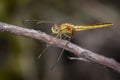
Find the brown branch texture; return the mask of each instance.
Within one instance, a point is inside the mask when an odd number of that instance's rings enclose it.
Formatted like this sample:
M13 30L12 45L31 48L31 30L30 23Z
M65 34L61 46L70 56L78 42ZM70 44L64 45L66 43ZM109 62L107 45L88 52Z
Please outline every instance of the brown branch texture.
M13 25L1 22L0 23L0 30L1 32L5 32L13 34L20 36L28 37L31 38L46 42L47 43L51 44L58 47L63 48L66 50L70 51L71 52L82 59L83 60L85 60L89 62L94 62L101 65L105 66L114 70L120 73L120 63L119 63L113 59L112 58L108 58L93 52L82 48L81 47L74 44L65 40L62 40L49 35L43 32L34 30L32 29L28 29Z

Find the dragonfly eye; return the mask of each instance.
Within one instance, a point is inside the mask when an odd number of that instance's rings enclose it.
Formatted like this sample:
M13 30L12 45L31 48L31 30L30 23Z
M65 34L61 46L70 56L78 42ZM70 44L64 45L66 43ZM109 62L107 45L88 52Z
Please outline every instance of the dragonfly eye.
M55 26L52 26L51 31L52 29L52 33L56 34L59 33L60 29L61 28L57 25L53 25Z

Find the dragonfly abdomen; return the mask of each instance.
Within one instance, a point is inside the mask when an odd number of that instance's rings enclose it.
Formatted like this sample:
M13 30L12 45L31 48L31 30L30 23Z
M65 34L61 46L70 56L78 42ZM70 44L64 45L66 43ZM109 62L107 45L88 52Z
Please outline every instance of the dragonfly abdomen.
M112 26L114 24L109 23L106 23L102 24L98 24L94 25L82 26L75 26L76 31L87 30L99 28L103 28Z

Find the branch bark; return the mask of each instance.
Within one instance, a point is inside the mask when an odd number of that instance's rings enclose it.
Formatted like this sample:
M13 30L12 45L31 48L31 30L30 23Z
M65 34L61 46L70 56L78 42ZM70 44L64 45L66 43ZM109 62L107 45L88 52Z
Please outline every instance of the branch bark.
M81 47L74 44L65 40L58 39L43 32L34 30L32 29L28 29L13 25L1 22L0 23L0 31L2 32L6 32L20 36L28 37L31 38L36 39L41 41L41 40L45 42L53 45L57 47L64 48L64 49L69 51L76 55L77 56L85 59L89 61L90 62L94 62L107 67L112 69L120 73L120 63L119 63L113 59L112 58L108 58L93 52L82 48Z

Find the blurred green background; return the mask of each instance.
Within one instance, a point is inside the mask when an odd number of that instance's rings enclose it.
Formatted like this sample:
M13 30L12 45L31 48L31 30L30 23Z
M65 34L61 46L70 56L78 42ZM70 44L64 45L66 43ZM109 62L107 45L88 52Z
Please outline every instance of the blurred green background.
M115 25L112 27L106 28L79 32L75 38L71 40L74 43L85 48L94 52L96 52L107 57L113 58L120 63L120 26L119 28L120 22L120 9L119 0L0 0L0 21L28 28L31 28L39 30L39 29L49 34L50 32L50 27L53 25L44 23L45 24L35 24L35 22L24 22L24 20L38 20L42 21L43 20L52 22L59 25L65 22L67 22L76 25L84 25L104 23L112 23ZM120 80L120 74L112 70L94 63L89 63L81 61L71 60L68 59L67 56L73 56L72 54L67 51L65 51L60 61L53 71L50 69L52 66L56 61L61 49L57 48L53 46L48 49L42 57L38 60L37 61L37 57L45 47L46 47L44 42L28 38L18 36L7 33L0 32L0 80Z

